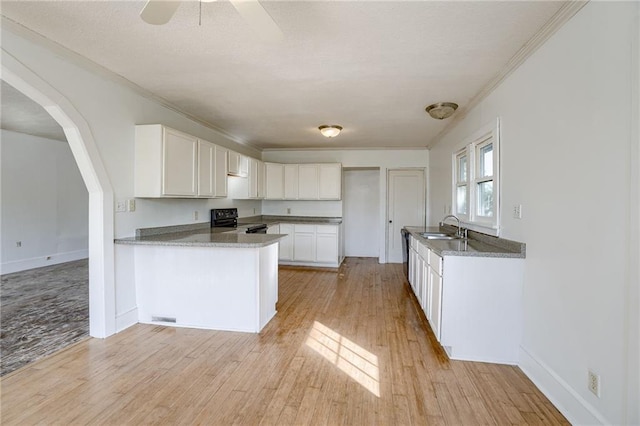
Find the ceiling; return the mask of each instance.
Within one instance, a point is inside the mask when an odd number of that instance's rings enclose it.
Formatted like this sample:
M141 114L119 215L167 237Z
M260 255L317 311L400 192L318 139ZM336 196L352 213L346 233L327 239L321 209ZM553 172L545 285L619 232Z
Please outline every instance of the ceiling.
M28 134L45 138L66 142L66 137L62 128L51 116L44 108L5 82L0 79L0 108L1 112L0 117L0 128L20 133Z
M448 122L429 118L423 109L429 104L442 101L457 102L461 107L458 113L506 67L509 61L563 6L562 2L534 1L263 1L262 4L284 33L284 41L270 42L260 39L227 1L204 2L184 1L168 24L161 26L148 25L138 17L145 1L3 1L2 15L101 65L165 101L177 109L231 135L237 140L261 149L284 148L351 148L426 147ZM316 128L323 124L338 124L344 127L344 132L334 139L323 138ZM200 4L202 8L202 24L198 25Z

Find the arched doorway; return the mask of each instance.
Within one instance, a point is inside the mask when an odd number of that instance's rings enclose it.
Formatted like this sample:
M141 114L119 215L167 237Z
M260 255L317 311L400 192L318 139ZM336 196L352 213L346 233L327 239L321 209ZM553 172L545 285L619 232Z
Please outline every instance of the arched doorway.
M2 79L43 107L62 127L89 194L89 301L90 335L94 337L103 338L115 333L115 301L114 256L113 190L96 146L90 127L84 118L62 94L4 50L2 50Z

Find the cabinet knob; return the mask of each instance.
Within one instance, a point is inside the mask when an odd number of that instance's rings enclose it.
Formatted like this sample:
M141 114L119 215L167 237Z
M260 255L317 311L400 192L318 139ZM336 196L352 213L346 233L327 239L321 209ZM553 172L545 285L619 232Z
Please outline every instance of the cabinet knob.
M392 223L392 220L389 220L389 223Z

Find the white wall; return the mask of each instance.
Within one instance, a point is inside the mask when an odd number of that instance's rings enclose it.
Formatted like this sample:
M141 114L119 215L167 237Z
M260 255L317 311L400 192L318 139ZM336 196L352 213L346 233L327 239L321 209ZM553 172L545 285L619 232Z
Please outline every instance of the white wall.
M380 263L386 263L386 251L387 225L386 227L387 175L388 169L417 167L426 168L429 160L429 151L425 149L401 149L397 150L282 150L264 151L263 160L268 162L291 163L308 163L337 162L342 163L343 168L379 168L380 184L378 215L378 242L377 246L380 254L379 259ZM271 210L271 205L265 202L264 208ZM320 201L312 203L330 203ZM282 208L283 204L278 204L278 208Z
M237 144L220 133L195 122L176 112L152 100L137 93L119 82L96 71L95 66L86 65L63 49L52 45L25 30L10 25L3 20L2 31L2 49L12 56L60 93L82 116L90 128L113 189L115 200L134 198L134 130L136 124L160 123L257 158L260 153L249 147ZM115 237L133 236L136 228L180 224L194 222L193 211L199 211L199 223L208 221L209 208L239 206L241 216L252 215L254 209L260 214L261 201L205 200L186 200L136 199L136 212L115 214ZM131 324L136 307L132 251L116 244L115 249L115 304L118 330Z
M431 150L429 210L432 225L451 202L451 156L458 142L500 115L502 127L502 236L527 243L524 291L524 335L521 354L521 367L574 424L639 424L637 302L627 300L637 296L638 234L637 217L631 217L629 212L638 212L638 134L638 2L590 2L566 24ZM587 369L591 369L601 375L601 397L597 398L587 390ZM512 219L510 212L514 204L523 204L521 220Z
M0 139L2 184L0 201L1 215L1 258L3 274L84 258L88 257L88 193L67 143L9 131L2 130ZM22 247L16 247L19 240Z
M343 222L345 249L345 256L366 257L379 257L380 249L377 243L379 239L378 235L379 211L380 176L378 170L352 170L344 170L343 206L344 206Z

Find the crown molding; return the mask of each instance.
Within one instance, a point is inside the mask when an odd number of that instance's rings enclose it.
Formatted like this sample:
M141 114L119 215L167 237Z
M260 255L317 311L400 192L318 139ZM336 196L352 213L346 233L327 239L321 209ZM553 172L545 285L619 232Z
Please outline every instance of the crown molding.
M570 0L563 5L541 28L534 36L530 39L514 54L503 68L475 95L469 101L466 105L460 108L449 123L433 138L427 144L428 149L432 148L440 142L459 122L463 120L470 111L481 102L490 94L536 51L568 21L590 1L588 0Z
M262 151L260 148L249 143L206 121L194 116L173 104L169 101L159 96L82 55L66 47L3 15L0 20L2 29L6 29L10 32L26 39L51 51L67 60L73 64L105 79L114 82L127 88L137 94L158 104L183 116L188 119L209 129L221 136L235 143L253 150L258 154Z
M386 151L413 150L428 150L428 148L424 146L420 146L412 147L403 146L401 147L298 147L300 148L293 147L271 148L266 148L261 151L266 152L293 151L368 151L381 150Z

